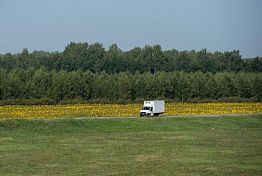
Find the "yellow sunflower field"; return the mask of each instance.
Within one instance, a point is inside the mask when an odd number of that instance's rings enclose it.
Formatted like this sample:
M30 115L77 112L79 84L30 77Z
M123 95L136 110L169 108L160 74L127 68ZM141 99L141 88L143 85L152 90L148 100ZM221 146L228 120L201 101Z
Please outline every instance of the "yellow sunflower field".
M75 104L73 105L32 105L28 106L22 105L6 105L0 106L0 119L32 119L45 118L49 119L56 118L84 117L139 117L139 111L142 105L143 104L129 104L125 105L121 104ZM258 103L193 103L166 103L165 112L162 116L177 116L198 115L221 114L243 114L258 113L262 113L262 102Z

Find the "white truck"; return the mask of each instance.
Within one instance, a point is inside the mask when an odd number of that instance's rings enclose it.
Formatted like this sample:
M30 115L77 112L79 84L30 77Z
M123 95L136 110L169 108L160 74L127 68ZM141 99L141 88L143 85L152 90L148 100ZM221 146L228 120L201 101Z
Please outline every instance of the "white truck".
M165 104L163 100L155 100L153 101L144 101L144 104L141 110L140 111L140 117L147 116L158 116L163 113L164 113L165 109Z

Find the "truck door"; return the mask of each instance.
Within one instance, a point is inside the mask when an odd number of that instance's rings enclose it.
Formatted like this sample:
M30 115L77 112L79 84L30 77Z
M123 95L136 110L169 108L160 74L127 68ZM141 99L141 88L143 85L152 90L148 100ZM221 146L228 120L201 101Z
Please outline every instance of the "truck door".
M149 115L153 116L154 115L153 108L152 106L150 109L151 114Z

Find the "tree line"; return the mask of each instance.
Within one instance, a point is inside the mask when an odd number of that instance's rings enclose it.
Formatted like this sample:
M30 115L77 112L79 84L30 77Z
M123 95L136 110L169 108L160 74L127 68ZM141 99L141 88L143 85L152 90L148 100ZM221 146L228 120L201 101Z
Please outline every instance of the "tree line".
M10 70L4 69L0 69L0 102L8 104L17 103L26 103L35 104L42 103L47 104L69 102L114 102L125 103L153 99L162 99L179 102L232 101L261 101L262 95L262 73L228 72L213 73L193 72L189 73L183 72L158 72L155 74L134 72L136 73L125 72L110 74L103 72L99 72L95 73L90 71L85 71L79 70L70 72L62 70L58 71L54 70L50 71L45 68L36 69L31 68L27 69L14 69Z
M128 51L122 51L116 44L112 44L107 51L100 43L87 44L89 43L78 43L72 42L65 47L63 52L56 52L34 51L29 53L27 49L23 49L20 53L16 54L8 53L0 55L0 68L7 70L18 69L24 69L26 70L30 68L37 69L44 68L50 71L52 70L59 71L63 70L68 71L76 71L78 70L96 72L105 72L111 74L123 72L128 72L133 73L138 72L143 73L148 72L148 68L153 68L158 71L172 72L176 71L191 72L195 72L200 71L205 73L208 72L214 73L227 71L228 72L262 72L262 58L258 57L247 59L242 58L239 51L237 50L222 52L209 52L205 49L198 51L193 50L189 51L179 51L175 49L167 50L163 51L160 45L146 45L144 48L136 47Z

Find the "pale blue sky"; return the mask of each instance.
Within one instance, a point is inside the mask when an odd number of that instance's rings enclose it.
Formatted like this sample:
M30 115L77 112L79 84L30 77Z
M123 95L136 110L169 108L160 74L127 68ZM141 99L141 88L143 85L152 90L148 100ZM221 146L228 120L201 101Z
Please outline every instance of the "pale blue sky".
M221 51L239 49L243 57L249 57L262 56L262 0L0 0L0 53L12 52L13 53L20 52L23 48L27 48L31 51L35 50L58 51L62 51L67 44L72 41L93 43L94 42L101 42L106 48L113 43L117 43L120 48L124 50L128 50L137 46L142 47L147 44L160 44L164 50L174 48L180 50L189 50L193 49L198 50L206 48L210 51Z

